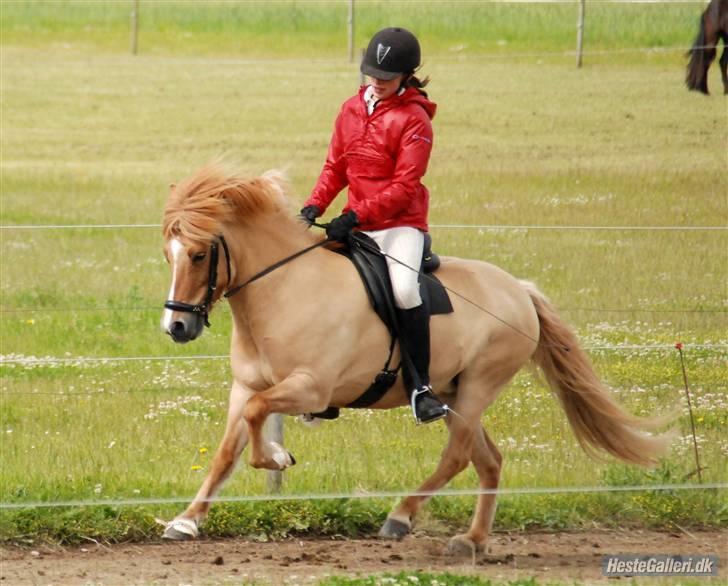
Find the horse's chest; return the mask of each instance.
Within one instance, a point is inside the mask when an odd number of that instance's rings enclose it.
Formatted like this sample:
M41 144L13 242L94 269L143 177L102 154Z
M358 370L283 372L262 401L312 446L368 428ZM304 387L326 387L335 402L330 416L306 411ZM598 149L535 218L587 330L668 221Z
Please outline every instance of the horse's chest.
M233 375L236 380L249 388L260 390L267 388L276 383L281 378L276 376L276 371L280 369L280 360L275 360L277 345L273 339L264 338L257 344L246 344L244 349L240 348L238 352L234 352L231 361ZM274 364L278 367L274 369Z

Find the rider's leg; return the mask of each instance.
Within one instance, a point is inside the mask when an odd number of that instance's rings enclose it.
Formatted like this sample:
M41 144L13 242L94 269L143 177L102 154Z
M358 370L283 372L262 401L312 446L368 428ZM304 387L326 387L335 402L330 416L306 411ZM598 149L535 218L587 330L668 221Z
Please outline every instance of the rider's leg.
M447 408L433 392L429 380L430 347L429 314L425 306L421 304L411 309L397 309L401 337L400 341L412 362L414 373L410 372L408 368L403 368L405 387L408 391L411 406L415 417L418 422L425 423L437 420L447 415Z
M396 305L401 336L400 343L411 359L414 372L409 372L409 368L403 368L404 381L415 417L420 422L430 422L447 415L447 408L434 394L429 384L430 345L429 322L429 314L422 302L419 286L419 271L422 260L424 240L424 234L417 229L404 227L368 233L388 256L386 257Z

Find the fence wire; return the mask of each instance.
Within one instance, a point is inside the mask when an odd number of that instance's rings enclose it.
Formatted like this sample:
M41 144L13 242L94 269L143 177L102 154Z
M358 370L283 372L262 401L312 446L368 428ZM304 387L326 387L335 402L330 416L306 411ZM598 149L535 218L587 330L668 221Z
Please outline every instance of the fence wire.
M224 355L161 356L102 357L81 357L75 358L39 357L0 358L0 365L42 366L58 364L76 366L89 363L108 364L119 362L198 360L211 360L230 359L229 353ZM635 345L624 344L626 345L610 345L588 346L582 347L582 350L590 351L609 350L617 351L652 350L656 351L676 349L674 344L657 344ZM683 344L682 348L686 350L695 349L721 349L728 350L728 344Z
M491 230L550 230L627 231L728 231L728 226L687 226L683 225L661 226L610 226L588 225L541 225L527 224L521 225L499 224L430 224L430 228L443 229L468 229ZM0 225L0 230L38 230L51 229L55 230L76 229L133 229L138 228L147 229L152 228L161 229L161 224L48 224L46 225Z
M551 487L537 488L460 489L447 489L439 491L360 491L352 493L335 493L281 494L238 496L219 496L208 499L202 499L196 502L225 503L244 503L274 501L296 501L351 500L403 498L408 496L443 497L494 495L501 497L525 495L539 495L607 493L644 492L653 491L657 492L711 490L726 490L728 483L707 483L705 484L669 484L618 486ZM158 497L125 499L81 500L18 502L0 502L0 510L101 506L141 506L182 504L194 501L194 496L162 498Z

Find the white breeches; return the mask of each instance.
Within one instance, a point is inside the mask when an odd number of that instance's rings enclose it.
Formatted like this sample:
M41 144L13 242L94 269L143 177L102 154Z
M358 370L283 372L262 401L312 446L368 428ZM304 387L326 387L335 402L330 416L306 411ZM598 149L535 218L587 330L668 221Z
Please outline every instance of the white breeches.
M410 227L397 227L381 230L364 232L376 241L381 250L392 258L386 257L396 306L401 309L411 309L422 304L419 285L419 273L423 255L424 235L420 230ZM396 261L401 261L402 265Z

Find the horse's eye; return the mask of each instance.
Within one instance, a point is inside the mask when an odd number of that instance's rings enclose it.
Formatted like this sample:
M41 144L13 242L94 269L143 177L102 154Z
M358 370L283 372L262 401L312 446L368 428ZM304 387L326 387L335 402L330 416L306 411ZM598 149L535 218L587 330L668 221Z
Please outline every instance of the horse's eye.
M206 256L206 252L201 252L194 255L193 254L192 260L193 262L198 263L204 260Z

